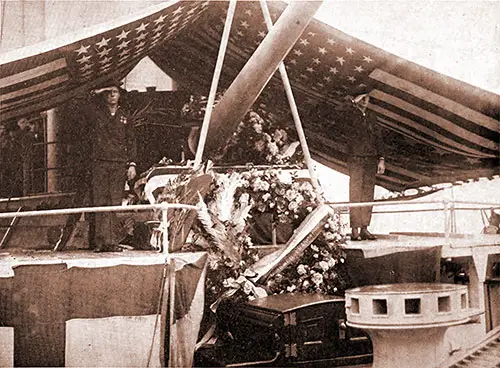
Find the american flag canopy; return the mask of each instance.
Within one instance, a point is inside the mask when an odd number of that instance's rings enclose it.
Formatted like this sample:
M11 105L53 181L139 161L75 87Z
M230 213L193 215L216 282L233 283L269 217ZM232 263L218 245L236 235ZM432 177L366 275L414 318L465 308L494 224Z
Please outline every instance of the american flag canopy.
M370 91L372 96L370 109L376 113L387 147L387 174L377 179L379 184L389 189L397 190L499 175L500 109L499 96L435 72L400 58L337 30L317 20L313 20L284 60L313 158L346 174L346 123L336 113L335 108L348 96ZM2 119L9 119L39 109L54 106L82 91L99 84L111 72L119 77L125 76L143 56L148 55L183 88L207 96L212 78L229 2L180 1L166 4L146 15L137 16L134 20L111 26L87 37L33 56L16 58L7 63L3 56L0 77ZM241 1L237 5L219 87L223 89L228 87L268 32L258 1ZM256 103L269 112L290 120L289 109L280 77L276 73ZM277 20L287 5L281 2L269 2L272 19Z
M133 18L121 19L90 30L84 34L71 35L60 40L53 40L9 53L0 57L0 101L1 105L0 116L2 121L22 116L33 112L51 108L75 96L96 86L109 78L122 79L144 57L161 43L175 37L187 26L199 18L207 7L208 2L183 2L172 1L150 8ZM72 43L64 43L69 37Z

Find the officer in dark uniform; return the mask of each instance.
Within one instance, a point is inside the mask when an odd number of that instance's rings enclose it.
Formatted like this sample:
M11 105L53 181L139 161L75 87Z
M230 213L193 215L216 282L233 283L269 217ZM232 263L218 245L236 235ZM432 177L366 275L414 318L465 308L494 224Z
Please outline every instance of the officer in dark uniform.
M375 114L367 108L370 98L368 94L361 94L351 100L346 118L349 129L347 148L347 161L350 180L349 194L350 202L372 202L374 199L374 192L377 173L382 175L385 171L384 146L380 132L378 128ZM372 211L372 206L367 207L356 207L350 208L350 223L352 230L351 240L373 240L377 238L367 230L371 221Z
M110 82L105 86L95 91L96 96L95 107L92 115L92 151L91 155L92 165L92 174L91 197L93 206L120 205L123 198L125 183L136 178L136 165L135 160L136 154L134 130L128 114L120 105L120 82ZM90 233L90 240L95 242L94 247L100 249L118 245L120 226L114 213L95 213L95 238Z
M92 92L89 106L81 106L81 127L77 128L79 136L73 146L77 172L77 192L75 204L79 206L88 203L92 206L99 206L120 205L124 196L125 183L133 181L137 175L136 168L136 145L133 125L128 113L120 104L120 98L122 93L120 81L111 80ZM89 214L89 247L98 250L114 250L123 236L120 232L121 227L114 212ZM70 238L79 217L78 215L69 217L60 237L55 246L55 250L61 250Z

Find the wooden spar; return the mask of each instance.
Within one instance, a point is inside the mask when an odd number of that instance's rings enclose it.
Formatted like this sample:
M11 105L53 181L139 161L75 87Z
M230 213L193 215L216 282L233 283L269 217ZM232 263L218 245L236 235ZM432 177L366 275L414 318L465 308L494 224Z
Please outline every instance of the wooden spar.
M289 52L313 17L322 2L318 1L294 1L289 4L276 23L260 44L219 102L214 108L206 139L206 150L209 154L227 142L246 113L253 104L284 58Z
M279 69L282 80L289 103L296 129L304 156L305 161L308 169L312 184L317 194L316 201L320 204L324 204L324 198L319 184L311 155L308 146L298 110L285 66L284 62L282 60L279 64ZM268 30L272 29L273 24L271 16L265 0L260 0L260 2L264 17Z

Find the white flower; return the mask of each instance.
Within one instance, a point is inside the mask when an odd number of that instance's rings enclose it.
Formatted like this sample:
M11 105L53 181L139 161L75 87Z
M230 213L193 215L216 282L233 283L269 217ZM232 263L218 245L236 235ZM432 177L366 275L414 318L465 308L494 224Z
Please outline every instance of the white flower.
M243 290L248 296L253 290L253 284L249 281L245 281L243 286Z
M291 201L288 206L288 209L291 211L296 211L299 207L298 203L294 201Z
M330 267L334 267L337 263L337 262L334 258L330 258L328 261L328 266Z
M274 156L278 154L279 153L279 149L275 142L269 142L267 145L267 147L271 155L272 154Z
M273 137L276 142L283 142L287 140L287 134L285 130L281 129L278 129L274 132Z
M304 280L304 281L302 285L303 288L305 289L309 287L310 285L309 281L308 280Z
M223 282L223 286L227 288L231 287L235 285L236 281L234 278L231 277L226 279Z
M312 186L310 182L302 182L300 185L300 189L303 191L314 192L314 188Z
M297 192L291 189L289 189L286 191L285 198L289 201L291 201L295 199L297 195Z
M311 279L313 283L317 286L320 286L323 282L323 275L319 273L315 273L315 274L311 276Z
M271 194L269 193L267 193L263 195L262 198L263 201L267 201L271 198Z
M262 133L262 125L259 123L255 123L254 122L253 127L257 134L258 132L258 134Z
M257 151L262 152L264 150L265 146L265 142L263 140L259 140L255 142L254 146Z
M323 271L327 271L330 267L328 262L322 261L321 262L320 260L319 265L322 269Z
M297 268L297 273L300 275L304 275L308 272L307 271L304 265L302 264L300 264Z
M270 187L270 184L267 182L260 179L260 177L257 177L252 184L252 187L254 191L268 191Z
M291 285L287 287L287 291L290 292L292 292L296 290L296 286L295 285Z
M325 239L329 241L335 240L335 234L334 234L330 232L325 232L324 235Z

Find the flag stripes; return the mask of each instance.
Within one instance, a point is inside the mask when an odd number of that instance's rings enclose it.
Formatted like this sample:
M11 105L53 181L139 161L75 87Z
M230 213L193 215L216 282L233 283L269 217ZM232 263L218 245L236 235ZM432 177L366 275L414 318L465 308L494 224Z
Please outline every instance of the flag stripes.
M446 142L435 139L432 137L415 131L414 129L406 128L399 122L391 119L378 116L378 121L382 123L381 125L386 127L404 136L409 138L434 147L453 153L457 154L462 155L466 154L464 151L455 149L450 145L443 144ZM472 157L483 157L482 155L478 155L467 153L469 155ZM372 109L376 109L376 107L372 107ZM452 143L454 141L449 141Z
M334 148L328 146L330 142L329 139L309 130L306 130L309 140L313 142L315 146L322 146L323 150L326 151L333 156L341 160L345 163L344 166L347 167L347 161L346 146L342 144L337 144ZM388 169L392 172L394 176L402 179L401 182L408 181L426 180L428 177L424 175L409 170L395 164L387 164L386 165Z
M334 117L336 109L357 94L371 91L373 96L370 107L377 115L379 123L387 137L387 174L378 178L378 183L394 190L438 182L444 178L464 178L498 174L500 167L500 121L500 98L496 95L421 67L354 38L318 21L312 21L284 60L304 126L316 147L311 147L316 157L330 156L329 166L345 168L345 144L348 122ZM0 117L2 121L53 107L99 85L106 77L123 77L144 55L149 55L160 68L192 92L207 95L211 81L228 3L224 2L172 1L130 17L110 22L53 46L32 47L25 52L18 52L18 60L0 54ZM229 41L227 55L220 82L221 89L227 88L268 33L258 1L238 2ZM276 72L257 102L269 113L288 118L288 108L279 76ZM275 21L287 6L283 3L271 2L268 7ZM331 116L317 115L319 108L332 111ZM319 117L325 120L316 127Z
M35 100L38 100L50 98L50 94L54 96L62 92L67 88L66 83L58 86L49 86L48 88L39 90L35 92L29 93L17 98L12 98L7 102L3 102L1 105L4 112L33 104Z
M479 128L483 127L495 132L500 132L500 126L499 121L492 118L459 103L425 89L415 84L395 76L379 69L375 69L370 75L370 78L382 83L395 89L406 93L409 95L417 97L419 101L423 101L427 102L426 108L428 108L432 105L439 107L454 114L454 115L476 124Z
M398 123L402 128L411 129L419 134L423 134L424 136L431 137L438 142L440 142L460 150L465 154L469 154L481 157L494 157L494 154L488 154L481 151L483 150L469 147L453 139L454 137L436 127L429 127L420 123L424 120L414 116L408 116L408 113L404 110L399 110L399 111L392 106L385 104L379 101L373 101L370 107L370 109L387 118ZM402 114L407 115L407 116L403 116Z
M198 19L208 6L208 2L180 1L172 1L141 11L142 17L135 15L122 20L120 24L113 20L106 28L100 25L93 28L100 31L79 33L85 37L76 36L69 42L62 42L70 37L52 42L60 45L52 48L47 42L11 52L0 58L1 69L0 74L0 117L2 121L19 117L56 106L80 93L91 89L113 75L122 78L145 56L153 49L167 40L177 36L183 29ZM25 55L16 61L15 56Z
M433 114L440 116L448 121L452 124L456 125L466 131L476 135L492 142L500 141L500 134L484 126L479 125L463 118L448 111L429 102L423 101L414 96L393 88L386 85L378 84L374 88L390 95L397 96L401 99L413 105L418 106Z
M393 95L388 94L377 89L374 89L370 95L376 100L384 101L388 107L390 105L400 111L404 111L406 116L413 116L414 120L418 120L421 126L435 126L434 129L440 131L445 135L453 135L465 142L470 142L471 146L475 146L479 148L486 148L495 151L498 145L484 137L480 136L449 121L418 106L409 103Z
M18 89L13 91L9 93L2 94L0 97L0 102L7 101L11 99L21 97L27 94L31 94L47 88L52 87L66 82L71 78L66 74L62 75L54 78L48 79L40 83L32 85L28 87L22 89Z
M6 87L25 82L31 79L39 77L59 69L63 69L67 66L65 58L60 58L45 64L20 72L16 74L5 77L0 79L0 90Z
M311 153L314 159L320 163L324 165L342 173L348 176L348 170L345 161L336 158L322 151L315 148L311 148ZM401 188L405 188L409 183L415 182L416 181L401 180L397 178L392 176L384 175L377 178L378 179L377 184L382 186L390 190L401 190Z

